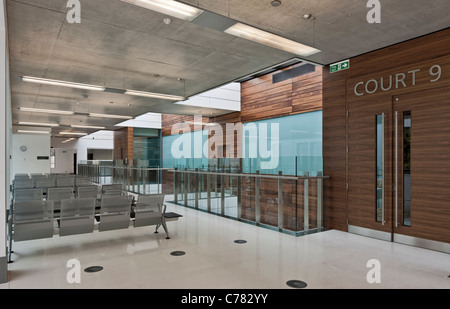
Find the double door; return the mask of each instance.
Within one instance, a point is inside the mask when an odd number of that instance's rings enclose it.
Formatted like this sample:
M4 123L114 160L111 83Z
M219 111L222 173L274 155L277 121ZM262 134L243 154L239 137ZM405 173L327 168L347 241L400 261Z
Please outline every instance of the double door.
M447 252L450 244L450 96L437 89L395 96L390 100L371 100L367 102L360 101L349 103L347 139L348 146L347 167L347 215L349 231L388 240L426 247Z

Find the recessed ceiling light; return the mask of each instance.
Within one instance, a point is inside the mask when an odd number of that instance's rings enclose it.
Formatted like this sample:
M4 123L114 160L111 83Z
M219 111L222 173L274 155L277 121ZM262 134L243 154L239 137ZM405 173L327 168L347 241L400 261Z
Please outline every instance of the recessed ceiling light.
M205 11L173 0L121 0L121 1L138 6L155 11L171 16L188 21L191 21L197 17Z
M305 14L301 17L306 20L310 20L312 18L312 14Z
M262 30L241 23L237 23L226 30L225 29L225 33L231 34L252 41L295 54L302 56L310 56L317 53L321 52L320 50L310 46L284 38Z
M271 2L271 4L273 7L277 7L281 5L281 1L277 0L275 0Z

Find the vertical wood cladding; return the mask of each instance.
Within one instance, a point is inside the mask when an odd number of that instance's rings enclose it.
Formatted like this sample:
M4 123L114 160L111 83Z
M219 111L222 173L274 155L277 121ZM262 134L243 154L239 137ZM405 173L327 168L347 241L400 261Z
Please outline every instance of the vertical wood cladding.
M191 123L193 122L194 122L194 116L188 115L163 114L162 117L162 136L167 136L179 134L178 132L173 132L173 126L179 124L186 122L190 123L191 124L188 124L191 131L197 130L199 126L193 126L195 125ZM202 123L209 123L210 119L207 117L202 117Z
M423 94L419 91L443 86L442 90L450 95L450 87L441 85L437 83L424 82L419 79L423 77L424 69L437 62L447 63L443 58L450 55L448 46L450 46L450 30L446 29L429 35L356 57L351 59L350 69L331 74L328 68L324 68L323 77L323 140L324 174L332 178L324 182L324 223L327 228L347 231L348 197L346 191L346 184L348 177L348 157L347 153L348 135L347 111L350 103L358 98L361 104L366 104L380 102L391 102L392 96L416 92L418 96ZM377 93L355 98L354 87L359 82L372 80L371 86L375 85L377 79L384 76L386 81L388 76L392 74L405 73L421 68L421 72L417 74L417 79L412 81L411 74L407 74L407 87L403 87L403 84L383 92L380 85ZM442 73L449 75L448 71Z
M307 112L322 110L322 67L316 67L314 72L306 74L276 83L272 82L273 75L282 72L279 71L256 78L242 83L241 94L241 122L248 122L280 117ZM302 64L287 67L281 71L289 70Z
M133 134L134 130L131 126L114 131L114 159L117 160L121 159L123 160L127 159L129 165L133 165L133 146L134 138Z

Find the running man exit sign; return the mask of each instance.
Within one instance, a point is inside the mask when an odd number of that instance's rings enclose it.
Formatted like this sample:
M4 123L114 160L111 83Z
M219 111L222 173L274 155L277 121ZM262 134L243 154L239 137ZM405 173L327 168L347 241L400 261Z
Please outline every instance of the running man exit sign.
M344 61L330 65L330 73L334 73L340 71L345 70L350 68L350 60L346 60Z

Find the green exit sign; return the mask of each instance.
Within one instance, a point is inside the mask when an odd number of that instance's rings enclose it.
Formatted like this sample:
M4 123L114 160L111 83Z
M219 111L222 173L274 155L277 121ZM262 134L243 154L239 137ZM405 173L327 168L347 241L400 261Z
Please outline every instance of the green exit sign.
M350 60L346 60L335 64L330 65L330 73L334 73L340 71L345 70L350 68Z

